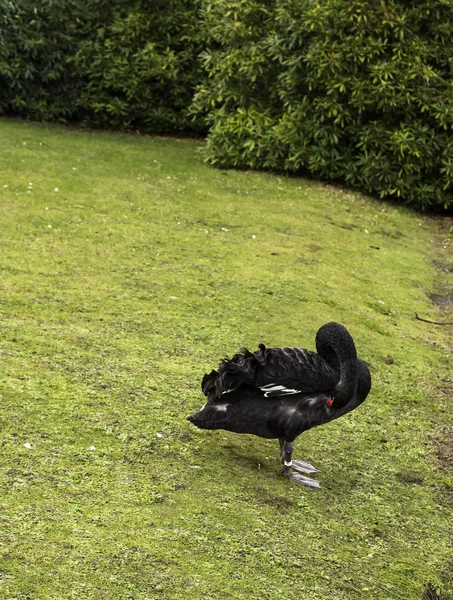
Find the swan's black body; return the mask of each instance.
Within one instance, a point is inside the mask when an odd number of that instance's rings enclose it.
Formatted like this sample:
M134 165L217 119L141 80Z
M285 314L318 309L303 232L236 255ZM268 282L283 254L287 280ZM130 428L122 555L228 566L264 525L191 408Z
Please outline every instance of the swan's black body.
M253 434L265 438L279 438L282 460L285 464L285 474L308 485L318 485L314 481L292 473L291 465L299 471L310 472L317 471L307 463L296 462L292 465L292 443L302 432L340 417L354 409L364 401L371 387L371 378L365 363L357 358L355 346L351 336L343 326L337 323L328 323L319 330L316 337L317 353L300 348L266 348L261 344L258 351L252 353L245 349L230 359L226 358L220 364L218 370L205 375L202 381L202 389L208 400L202 410L187 419L201 429L224 429L232 432ZM302 467L308 464L308 471Z

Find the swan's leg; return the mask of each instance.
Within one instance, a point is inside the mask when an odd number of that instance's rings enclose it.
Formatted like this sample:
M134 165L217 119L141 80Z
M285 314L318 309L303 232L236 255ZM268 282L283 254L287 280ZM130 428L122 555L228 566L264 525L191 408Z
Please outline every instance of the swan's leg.
M309 463L302 461L292 461L293 444L282 439L279 439L280 447L281 461L284 466L283 471L283 475L298 483L300 483L310 487L320 487L319 482L313 479L304 476L300 473L315 473L319 471Z
M287 477L291 477L292 469L292 459L293 447L292 443L286 441L282 439L279 439L280 447L281 461L284 466L283 471L282 470L283 475Z

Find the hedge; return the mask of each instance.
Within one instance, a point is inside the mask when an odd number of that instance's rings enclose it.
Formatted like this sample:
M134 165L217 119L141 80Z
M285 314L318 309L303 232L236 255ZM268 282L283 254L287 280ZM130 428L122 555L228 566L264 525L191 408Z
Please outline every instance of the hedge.
M453 43L453 0L367 0L123 0L10 0L0 0L0 113L42 120L78 121L94 126L158 133L207 132L206 159L216 165L312 174L315 178L342 182L383 197L392 197L424 209L453 207Z
M198 57L204 46L204 29L200 27L196 3L186 0L144 0L118 3L109 27L98 28L94 38L82 42L74 60L76 70L86 82L78 101L78 106L86 121L95 126L135 129L151 132L166 132L202 130L202 123L187 113L196 87L202 79L202 69Z
M277 0L263 2L246 0L217 0L208 3L204 16L212 36L210 47L203 55L204 67L210 79L198 89L192 110L204 114L210 127L206 158L213 164L294 172L305 171L318 178L343 182L384 197L396 197L422 208L453 206L453 78L453 2L445 0L401 2L394 1L332 0L317 1Z
M82 84L73 66L72 61L80 39L90 35L101 18L105 4L91 0L83 3L69 0L63 0L54 3L46 0L26 1L12 1L0 0L0 113L13 114L40 120L66 120L72 118L76 111L77 97Z
M194 90L203 78L198 56L202 48L203 28L199 27L198 6L188 0L154 0L150 2L135 0L86 0L58 0L19 0L8 2L0 0L0 112L41 120L76 120L94 126L122 129L138 129L148 132L167 132L200 130L201 122L188 113Z

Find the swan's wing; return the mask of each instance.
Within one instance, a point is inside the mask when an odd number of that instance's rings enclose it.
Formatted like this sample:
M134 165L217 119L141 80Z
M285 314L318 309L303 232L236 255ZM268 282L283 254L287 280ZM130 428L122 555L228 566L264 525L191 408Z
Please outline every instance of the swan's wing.
M216 381L216 390L218 395L246 384L262 389L267 397L301 393L329 392L338 384L339 375L324 359L314 352L305 349L295 348L266 348L261 344L258 351L252 353L245 349L230 359L224 359L219 366L219 375Z
M300 393L330 392L335 387L339 379L339 374L321 357L316 353L305 349L284 347L286 348L270 348L262 351L263 356L261 368L257 369L255 385L265 391L267 396Z

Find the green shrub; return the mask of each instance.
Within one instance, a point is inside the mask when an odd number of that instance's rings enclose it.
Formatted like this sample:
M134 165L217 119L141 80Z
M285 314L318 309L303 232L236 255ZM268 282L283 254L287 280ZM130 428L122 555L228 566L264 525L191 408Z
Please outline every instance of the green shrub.
M291 172L306 171L319 178L341 181L384 197L394 196L423 208L453 206L453 94L452 70L453 60L453 5L450 0L402 2L382 2L350 0L301 1L297 0L268 0L264 2L245 0L211 0L206 3L204 17L211 34L210 49L203 54L204 67L210 78L199 88L192 109L204 116L210 128L206 156L212 164L282 170Z
M119 128L139 128L144 131L159 132L199 129L200 123L190 117L187 110L191 102L195 87L201 80L202 72L198 57L203 47L203 29L200 25L195 3L185 0L155 0L151 3L133 0L119 3L114 12L112 22L106 27L99 28L94 39L87 40L82 43L75 57L76 70L86 83L79 98L78 105L85 119L92 125Z
M42 120L81 120L90 125L124 129L139 129L150 132L168 132L199 129L201 124L188 111L195 87L202 78L201 66L197 59L200 52L204 30L199 24L197 4L186 0L155 0L151 3L138 0L100 0L62 0L56 3L49 0L17 0L12 2L0 0L0 112Z
M453 66L453 0L380 1L352 0L146 0L0 0L0 113L42 120L77 120L95 126L151 132L209 131L206 151L209 162L227 166L309 173L316 177L345 183L384 197L394 197L422 208L453 206Z
M61 0L55 3L48 0L24 1L14 1L0 0L0 113L14 114L37 120L66 120L74 117L77 106L77 98L82 84L72 66L72 59L80 39L89 34L104 13L104 3L93 0L82 2L74 0Z

